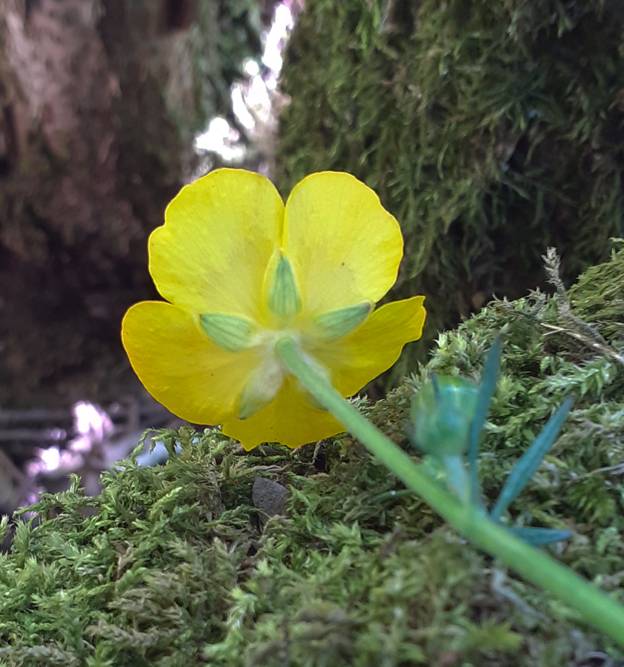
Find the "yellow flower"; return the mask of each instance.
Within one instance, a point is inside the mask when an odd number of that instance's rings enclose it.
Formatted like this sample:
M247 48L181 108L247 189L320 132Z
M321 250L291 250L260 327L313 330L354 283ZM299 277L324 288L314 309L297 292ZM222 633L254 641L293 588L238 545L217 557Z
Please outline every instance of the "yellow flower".
M285 335L296 339L306 357L344 397L352 395L394 363L407 342L419 339L425 318L422 295L373 308L395 282L404 246L398 221L384 209L375 193L351 175L338 172L322 172L309 175L296 185L285 205L271 182L254 172L221 168L184 187L165 210L165 224L154 231L149 238L149 271L159 292L168 302L144 301L129 308L122 323L122 340L133 368L148 391L171 412L192 423L221 424L224 432L250 449L263 442L279 442L293 448L345 431L333 416L319 407L285 370L274 353L275 342Z

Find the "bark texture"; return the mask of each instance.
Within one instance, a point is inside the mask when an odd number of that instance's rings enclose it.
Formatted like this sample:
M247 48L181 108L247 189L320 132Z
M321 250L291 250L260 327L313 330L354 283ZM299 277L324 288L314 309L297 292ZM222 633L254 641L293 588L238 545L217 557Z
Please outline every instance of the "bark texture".
M218 22L221 9L218 0L4 0L0 9L0 402L18 404L50 389L65 399L84 390L76 376L96 367L88 382L110 386L115 371L123 372L118 341L119 320L128 303L150 292L145 249L146 233L161 222L163 207L194 166L192 136L218 108L217 81L220 77Z

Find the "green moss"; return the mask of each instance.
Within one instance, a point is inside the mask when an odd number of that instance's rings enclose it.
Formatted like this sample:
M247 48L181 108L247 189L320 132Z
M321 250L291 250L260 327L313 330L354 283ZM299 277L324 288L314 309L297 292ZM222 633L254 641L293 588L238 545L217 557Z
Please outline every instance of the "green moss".
M606 258L609 235L622 234L622 181L624 162L621 137L624 79L622 67L624 13L615 1L512 0L505 2L454 0L411 3L397 0L309 0L289 43L282 84L291 101L282 116L277 161L284 192L309 171L340 168L355 173L379 193L383 202L400 221L406 237L406 261L399 283L400 294L427 293L430 313L426 341L482 305L493 294L517 299L543 280L540 257L548 246L556 246L564 257L565 277L572 277L589 264Z
M597 326L604 336L619 338L624 337L624 324L622 316L624 309L624 290L616 272L620 271L619 276L624 275L624 241L617 238L614 242L615 247L612 253L611 262L588 268L570 290L570 297L572 304L580 317Z
M46 496L30 510L30 520L17 526L10 553L0 556L0 664L10 667L38 665L128 665L301 666L512 665L582 665L591 651L604 651L617 661L624 656L611 642L582 626L564 605L528 585L467 544L347 436L293 452L270 445L247 454L217 432L183 429L156 434L172 451L175 442L182 448L162 467L144 469L129 461L104 477L102 495L86 499L75 485L67 493ZM484 439L481 465L485 495L494 499L506 474L563 396L573 392L577 400L558 442L512 511L518 524L572 528L575 537L556 547L557 558L623 600L624 503L619 473L624 455L624 368L611 356L579 339L562 294L550 297L537 293L516 302L496 301L453 332L441 335L431 361L382 401L363 407L375 422L405 447L404 427L412 394L431 370L477 378L492 338L503 331L502 374ZM623 281L624 249L609 262L588 271L573 288L574 318L591 312L604 345L621 354L624 337L615 324L624 318ZM264 517L252 501L252 484L257 475L286 485L289 493L285 516Z

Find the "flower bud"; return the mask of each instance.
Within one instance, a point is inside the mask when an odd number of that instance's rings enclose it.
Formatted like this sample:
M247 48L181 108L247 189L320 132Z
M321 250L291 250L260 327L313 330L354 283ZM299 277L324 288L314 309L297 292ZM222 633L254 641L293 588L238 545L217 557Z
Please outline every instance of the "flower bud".
M436 457L444 457L462 454L468 447L470 428L474 415L478 393L478 386L462 378L433 376L430 382L425 385L413 399L411 410L412 434L417 446L426 452Z

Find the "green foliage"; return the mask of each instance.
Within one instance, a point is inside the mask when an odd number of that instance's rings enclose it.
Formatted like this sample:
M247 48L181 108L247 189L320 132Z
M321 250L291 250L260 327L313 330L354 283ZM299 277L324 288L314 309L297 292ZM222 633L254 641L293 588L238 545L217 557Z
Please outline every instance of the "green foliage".
M580 626L567 607L515 578L469 546L348 436L292 452L269 445L248 454L217 432L183 429L155 434L167 445L171 459L160 468L139 468L129 460L105 476L102 495L86 499L75 484L67 493L45 496L16 527L10 553L0 555L0 666L9 667L44 665L167 666L204 664L219 667L309 667L439 665L543 666L584 665L592 651L605 651L616 662L624 657L609 641ZM562 294L551 297L538 293L516 302L496 301L455 331L441 335L431 361L382 401L363 407L374 422L404 446L411 397L432 372L479 381L485 354L496 334L503 332L501 371L481 446L480 468L486 503L492 504L512 467L574 384L576 401L557 443L512 508L514 524L573 529L571 541L555 546L560 560L620 598L624 523L621 471L624 457L624 370L606 350L621 354L624 339L612 325L623 318L622 284L624 249L608 263L591 271L603 282L620 285L619 291L594 288L584 276L572 291L575 307L568 313ZM285 515L268 517L253 503L252 488L256 476L274 480L289 489ZM578 337L579 315L592 311L600 323L592 328L607 347L600 351Z
M263 16L257 0L213 0L198 3L200 31L197 36L198 57L194 64L203 69L203 83L209 87L209 93L206 119L217 113L226 116L231 122L235 122L231 100L231 86L235 81L246 78L243 69L243 62L249 58L259 59L262 51L262 32L267 16ZM209 35L209 41L202 44L198 38L204 39ZM266 14L271 7L271 3L267 3ZM211 51L214 57L210 60L207 56Z
M622 67L624 15L620 3L606 0L510 0L503 2L457 0L410 2L395 0L309 0L289 44L282 83L292 101L282 115L277 163L284 192L309 171L340 168L355 173L379 193L382 201L399 220L406 236L406 260L399 284L400 294L427 293L430 315L426 337L453 324L495 294L516 299L543 279L540 258L547 246L556 246L564 256L566 277L575 276L585 265L606 258L609 236L622 232L622 137L624 74Z
M480 489L479 468L479 445L491 401L496 389L501 353L501 339L497 336L484 361L481 380L478 386L462 378L440 378L433 372L430 380L418 389L412 401L408 434L415 445L429 455L426 464L432 476L444 480L448 488L465 504L472 505L480 512L484 512ZM573 404L573 400L569 395L550 418L537 436L520 457L509 474L493 507L486 512L493 521L499 522L513 502L531 480L554 444ZM570 538L570 531L535 527L513 526L509 530L532 545L543 545Z
M217 47L221 64L221 75L227 85L223 87L222 112L231 113L230 85L237 79L244 78L243 63L246 58L258 58L262 50L262 38L263 23L259 3L254 0L217 0L219 29L217 37ZM269 8L272 3L266 3Z
M412 420L414 424L413 440L424 451L428 451L441 458L463 454L468 448L470 432L478 398L478 387L460 378L452 377L439 377L433 374L430 382L420 389L413 402L412 409Z
M569 296L572 304L580 317L597 326L604 336L609 337L624 338L624 322L622 316L624 308L624 292L621 281L617 279L616 266L620 272L624 272L624 239L615 239L610 263L604 263L588 268L569 291Z

